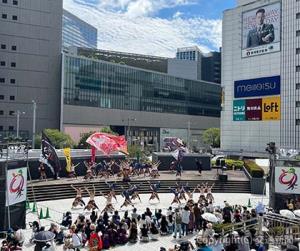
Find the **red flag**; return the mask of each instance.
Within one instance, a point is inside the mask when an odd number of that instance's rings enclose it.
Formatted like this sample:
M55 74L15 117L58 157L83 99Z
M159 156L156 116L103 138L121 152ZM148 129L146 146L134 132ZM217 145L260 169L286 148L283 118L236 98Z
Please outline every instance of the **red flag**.
M127 143L124 137L125 136L117 136L105 133L94 133L85 141L100 151L107 155L113 152L120 151L127 153Z

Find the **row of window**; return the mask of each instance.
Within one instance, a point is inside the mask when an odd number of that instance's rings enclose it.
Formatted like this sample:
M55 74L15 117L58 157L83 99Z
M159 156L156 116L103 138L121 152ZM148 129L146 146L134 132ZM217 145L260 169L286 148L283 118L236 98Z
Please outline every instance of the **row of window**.
M0 61L0 66L6 66L6 62L4 61ZM16 67L16 62L11 62L10 66L12 67Z
M17 21L18 19L19 18L15 15L12 15L12 20ZM7 19L8 18L7 14L2 14L2 19Z
M14 99L15 101L15 96L11 95L9 98L9 100L13 101ZM5 98L5 96L4 95L0 95L0 100L4 100Z
M8 129L10 131L14 131L14 126L9 126ZM4 128L1 124L0 127L0 131L3 131Z
M15 115L15 111L9 111L9 115L11 116ZM0 110L0 115L4 115L4 110Z
M6 50L7 49L7 45L5 44L1 44L0 48L2 49L0 50ZM17 46L16 45L12 45L11 48L12 51L16 51L17 50Z
M6 83L6 79L4 78L0 78L0 83ZM15 84L16 82L16 80L14 79L10 79L10 84Z
M13 0L12 3L14 5L18 5L18 0ZM7 4L8 2L8 0L2 0L2 3Z

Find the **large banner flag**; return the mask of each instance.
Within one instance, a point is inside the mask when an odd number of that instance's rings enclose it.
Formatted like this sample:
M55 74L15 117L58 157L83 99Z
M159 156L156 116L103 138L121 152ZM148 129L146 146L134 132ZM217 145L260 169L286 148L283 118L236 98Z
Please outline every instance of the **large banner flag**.
M107 155L114 152L119 151L128 154L127 149L127 143L124 136L118 136L110 134L104 133L94 133L85 141L88 143L93 147Z
M63 149L66 160L66 170L68 173L71 172L71 167L72 163L71 158L71 149L69 148L65 148Z
M8 170L7 172L7 176L6 189L7 193L6 206L10 206L26 200L27 192L27 170L26 166L21 168Z
M42 138L41 142L42 152L42 159L41 157L40 161L46 164L51 170L54 175L57 174L60 170L61 169L59 160L54 147L53 146L50 140L43 131L42 134Z

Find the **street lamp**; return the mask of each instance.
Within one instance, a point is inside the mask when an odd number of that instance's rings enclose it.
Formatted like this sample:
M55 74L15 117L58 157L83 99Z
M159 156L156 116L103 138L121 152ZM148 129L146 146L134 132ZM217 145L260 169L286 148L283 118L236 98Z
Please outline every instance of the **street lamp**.
M36 125L36 108L37 106L35 100L32 100L33 108L33 122L32 137L32 148L33 150L35 145L35 141Z
M276 157L276 146L275 142L270 142L265 150L269 153L269 206L272 208L276 207L275 206L275 175Z
M127 124L126 137L126 138L129 143L129 137L130 139L129 135L130 131L130 121L136 121L136 118L127 118ZM123 122L126 121L126 120L122 120Z
M26 113L24 112L19 111L21 110L17 110L15 114L16 114L17 120L17 136L15 137L19 138L20 123L20 115L24 115Z

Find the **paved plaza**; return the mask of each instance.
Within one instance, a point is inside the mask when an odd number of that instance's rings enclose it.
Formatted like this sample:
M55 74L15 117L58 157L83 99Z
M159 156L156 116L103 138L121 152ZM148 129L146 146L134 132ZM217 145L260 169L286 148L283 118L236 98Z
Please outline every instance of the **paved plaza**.
M85 211L81 208L71 210L71 204L74 199L66 199L64 200L50 201L37 203L39 210L42 208L44 212L48 206L51 218L48 220L41 220L41 224L47 228L48 228L51 222L61 223L63 212L70 211L72 212L73 222L79 214L83 214L88 217L90 213ZM175 240L172 236L168 236L160 237L158 241L151 241L148 243L144 243L128 244L124 246L118 246L110 250L117 250L115 251L127 250L152 251L158 251L160 247L164 247L168 248L173 246L183 240L191 240L193 244L196 234L190 235L184 238ZM266 196L256 196L249 194L216 193L215 195L216 206L223 206L225 200L232 205L238 204L239 205L248 205L249 198L253 207L260 201L267 205L268 199ZM154 212L155 209L162 209L164 214L169 206L173 198L173 194L160 194L160 202L157 201L149 202L149 194L143 194L141 195L142 202L136 201L134 203L138 213L142 214L147 206ZM121 217L127 209L130 215L133 207L124 208L120 210L120 206L123 202L123 198L121 196L117 196L118 202L114 203L115 209L119 210ZM22 250L33 250L33 246L27 242L31 235L31 230L28 226L25 232L26 239L24 249ZM105 205L105 199L102 197L96 197L96 202L101 211ZM37 219L37 215L28 211L27 216L27 224ZM63 250L62 246L57 246L56 250L60 251ZM184 204L178 205L173 203L173 208L180 206L184 206ZM199 194L194 194L194 199L198 198ZM88 202L88 198L84 198L84 202ZM82 250L88 250L86 247Z

